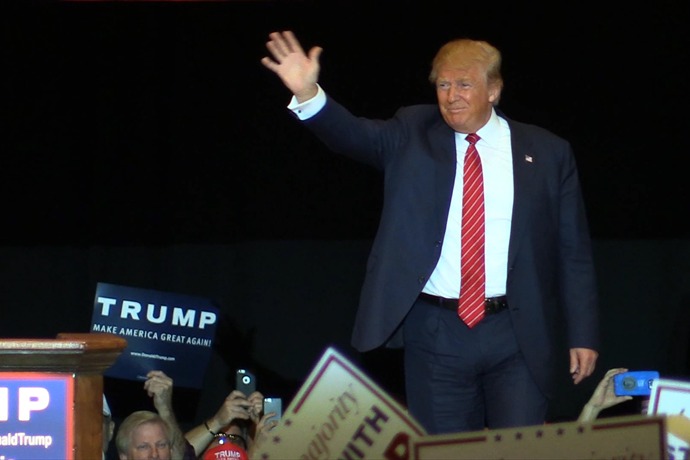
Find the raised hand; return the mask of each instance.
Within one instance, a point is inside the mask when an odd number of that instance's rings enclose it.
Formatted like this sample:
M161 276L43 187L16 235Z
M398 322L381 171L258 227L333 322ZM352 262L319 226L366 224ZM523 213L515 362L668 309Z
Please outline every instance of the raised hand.
M152 370L146 374L147 379L144 384L144 388L148 395L153 398L153 404L157 411L162 415L167 415L167 413L172 410L173 379L166 375L163 371L157 370Z
M262 393L255 391L249 396L248 400L250 404L249 411L249 415L254 424L258 424L263 410L263 405L264 397Z
M144 384L144 389L149 396L153 398L153 403L159 415L166 421L170 428L171 432L172 449L173 459L182 459L184 455L186 448L184 435L179 427L172 405L173 386L174 384L173 379L160 370L152 370L147 373L147 379Z
M317 83L320 70L319 58L322 51L322 47L312 47L307 55L292 31L269 33L269 40L266 45L272 57L263 57L260 62L279 76L285 85L295 96L299 102L303 102L317 95Z
M233 390L225 399L221 406L209 423L213 422L213 425L221 428L227 426L231 421L236 419L249 420L251 416L250 411L252 404L243 393L237 390Z
M278 425L278 421L270 418L278 414L274 412L270 412L265 414L261 417L256 425L256 430L249 447L249 458L255 458L256 451L269 439L272 433L270 433L271 429Z
M633 399L632 396L616 396L613 380L614 376L628 371L628 368L613 368L608 370L606 374L598 384L589 400L583 408L578 418L579 422L590 422L596 419L600 412L605 409L629 400Z

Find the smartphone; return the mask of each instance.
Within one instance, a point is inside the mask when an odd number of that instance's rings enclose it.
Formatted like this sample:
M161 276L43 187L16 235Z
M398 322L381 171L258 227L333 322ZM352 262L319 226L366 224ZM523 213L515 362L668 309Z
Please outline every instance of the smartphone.
M276 415L266 420L279 420L282 416L282 399L274 397L265 397L263 404L263 413L266 414L270 412L275 412Z
M648 396L651 394L651 390L654 380L659 379L659 375L658 371L630 371L624 373L618 374L614 376L614 392L616 396L622 396L626 395L631 396Z
M240 391L244 393L248 398L256 389L256 381L255 377L249 370L240 368L236 370L236 380L235 389Z

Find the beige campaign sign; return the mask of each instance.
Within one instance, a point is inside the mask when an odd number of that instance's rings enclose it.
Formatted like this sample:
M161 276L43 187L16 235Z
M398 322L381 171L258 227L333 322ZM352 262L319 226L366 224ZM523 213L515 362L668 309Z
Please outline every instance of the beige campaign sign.
M666 430L664 417L637 415L631 416L604 418L589 424L573 422L516 428L481 431L452 435L431 435L414 440L410 458L419 460L510 459L552 460L557 459L666 459Z
M425 434L424 430L407 412L406 408L393 399L339 352L329 346L285 411L279 425L274 428L270 437L255 454L254 458L265 460L292 459L365 459L370 458L385 459L408 459L412 440Z
M667 441L669 458L676 460L690 460L690 382L679 380L661 378L655 380L652 384L650 399L647 414L666 415L667 419Z

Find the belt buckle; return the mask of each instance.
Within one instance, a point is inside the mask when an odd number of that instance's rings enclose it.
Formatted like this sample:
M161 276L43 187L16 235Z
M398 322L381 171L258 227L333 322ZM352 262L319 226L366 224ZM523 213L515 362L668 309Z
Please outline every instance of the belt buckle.
M485 298L484 306L485 314L489 314L489 315L497 313L502 310L502 304L500 300L496 298Z

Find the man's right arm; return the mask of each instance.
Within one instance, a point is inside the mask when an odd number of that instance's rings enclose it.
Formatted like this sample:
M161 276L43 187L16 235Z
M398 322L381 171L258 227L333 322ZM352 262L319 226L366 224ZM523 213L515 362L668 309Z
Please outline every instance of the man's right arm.
M323 48L316 46L311 48L308 54L304 52L299 42L291 31L275 32L269 34L269 41L265 44L272 57L267 56L261 59L261 63L270 70L277 74L284 84L294 95L298 103L303 103L315 97L318 91L317 85L320 68L319 58Z

